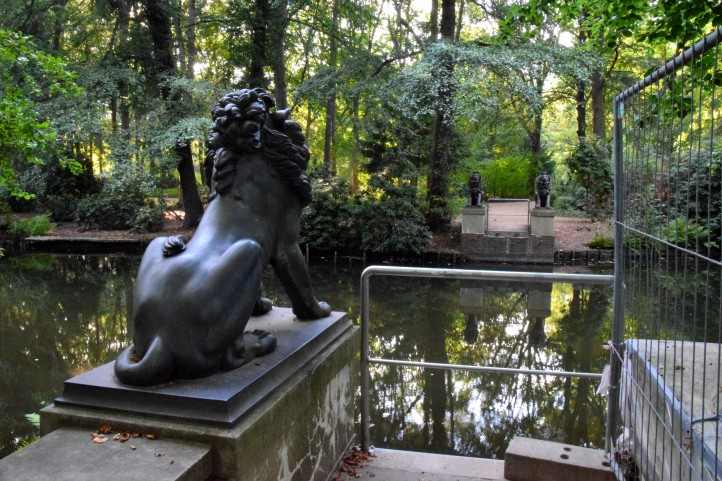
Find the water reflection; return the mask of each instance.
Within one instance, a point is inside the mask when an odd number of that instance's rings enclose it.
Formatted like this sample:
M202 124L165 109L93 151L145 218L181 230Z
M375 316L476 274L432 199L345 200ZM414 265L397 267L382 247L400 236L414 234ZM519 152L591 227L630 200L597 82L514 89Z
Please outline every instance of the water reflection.
M136 258L116 257L34 255L4 259L0 263L0 457L8 454L37 433L32 415L59 392L66 378L108 360L121 348L126 338L126 321L137 262Z
M372 311L371 344L374 356L411 360L551 369L601 371L607 355L600 346L609 335L610 290L558 284L551 286L396 278L375 278L372 284ZM31 415L58 394L66 378L111 359L127 343L126 320L131 306L131 294L139 257L47 256L33 255L0 260L0 456L7 455L38 432ZM512 435L523 434L594 446L602 443L604 400L594 395L593 382L538 376L486 375L376 366L373 370L372 433L375 445L490 457L501 456ZM357 318L360 267L342 268L320 263L310 270L318 297ZM265 293L279 305L289 305L285 294L269 272L264 280Z

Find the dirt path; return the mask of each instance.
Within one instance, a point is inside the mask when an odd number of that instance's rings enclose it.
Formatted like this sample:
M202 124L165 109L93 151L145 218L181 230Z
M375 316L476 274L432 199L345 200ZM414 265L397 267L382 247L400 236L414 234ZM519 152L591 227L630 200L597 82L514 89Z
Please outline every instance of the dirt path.
M581 251L589 248L587 245L594 237L598 233L607 236L611 236L611 229L609 223L605 221L600 222L587 219L568 217L555 217L555 239L556 249L567 251Z

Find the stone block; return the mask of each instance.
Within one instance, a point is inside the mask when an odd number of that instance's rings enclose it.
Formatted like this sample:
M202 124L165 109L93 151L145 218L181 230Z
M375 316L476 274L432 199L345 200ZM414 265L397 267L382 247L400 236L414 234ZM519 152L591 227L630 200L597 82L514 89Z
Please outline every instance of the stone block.
M355 407L354 397L359 381L359 331L346 316L340 317L342 327L323 343L310 343L309 348L313 355L296 361L282 381L269 391L257 391L253 402L232 425L206 420L198 420L196 415L185 418L154 413L131 412L103 407L90 408L76 404L54 404L41 411L41 432L48 432L63 426L72 426L93 429L106 422L117 428L130 431L157 432L162 439L177 439L210 445L213 475L223 479L235 481L325 481L355 437L354 418ZM310 328L317 320L302 323Z
M462 213L462 234L484 234L486 231L486 214L487 210L485 205L480 206L463 208Z
M27 447L0 460L0 479L18 481L96 481L100 479L118 481L205 481L211 474L211 459L210 448L206 445L161 438L153 440L142 438L132 438L123 444L110 438L100 445L91 440L91 429L60 428Z
M555 235L554 230L554 216L555 214L553 209L545 208L535 208L531 211L530 220L530 234L538 236L548 236L552 237Z
M614 478L603 450L586 448L554 442L521 437L514 437L508 447L505 455L504 478L511 481L613 481Z
M529 237L526 236L522 237L508 237L508 254L514 257L521 256L527 257L529 248Z

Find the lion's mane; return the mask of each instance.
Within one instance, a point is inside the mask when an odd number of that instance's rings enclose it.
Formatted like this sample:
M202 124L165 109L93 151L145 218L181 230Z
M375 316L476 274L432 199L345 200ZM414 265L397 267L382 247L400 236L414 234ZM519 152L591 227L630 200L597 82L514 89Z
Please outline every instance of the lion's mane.
M310 153L298 123L288 119L288 111L270 112L275 105L273 97L261 88L233 90L221 98L212 110L212 118L214 125L208 139L204 171L205 180L211 192L211 200L217 195L225 195L229 193L233 184L237 163L242 160L242 155L253 150L249 142L242 142L243 148L240 152L226 148L231 143L224 140L224 131L231 122L242 122L249 119L248 108L259 99L266 107L267 119L261 130L261 147L260 151L269 164L298 197L302 205L307 205L311 199L311 184L305 172L310 157Z

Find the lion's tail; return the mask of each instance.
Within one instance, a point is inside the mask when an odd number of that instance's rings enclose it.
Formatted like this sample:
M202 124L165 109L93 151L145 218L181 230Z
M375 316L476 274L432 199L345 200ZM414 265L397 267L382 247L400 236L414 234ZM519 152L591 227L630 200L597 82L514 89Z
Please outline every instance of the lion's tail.
M143 358L136 362L130 357L134 354L132 345L125 349L118 357L115 362L115 374L122 383L130 385L141 386L146 386L163 383L171 380L174 368L173 358L172 354L164 344L160 336L156 336L150 345Z

